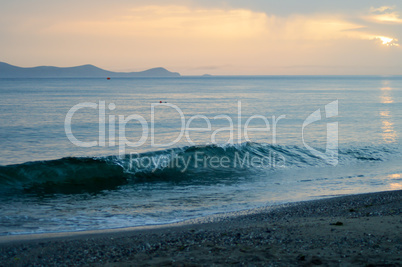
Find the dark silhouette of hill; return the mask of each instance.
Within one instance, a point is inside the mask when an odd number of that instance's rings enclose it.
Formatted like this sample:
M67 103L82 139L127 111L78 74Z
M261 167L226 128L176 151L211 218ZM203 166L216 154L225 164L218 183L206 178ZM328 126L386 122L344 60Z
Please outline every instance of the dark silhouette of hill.
M81 78L120 77L178 77L181 75L176 72L171 72L162 67L154 68L139 72L114 72L105 70L92 65L86 65L71 67L66 67L42 66L27 68L20 67L11 65L0 61L0 78Z

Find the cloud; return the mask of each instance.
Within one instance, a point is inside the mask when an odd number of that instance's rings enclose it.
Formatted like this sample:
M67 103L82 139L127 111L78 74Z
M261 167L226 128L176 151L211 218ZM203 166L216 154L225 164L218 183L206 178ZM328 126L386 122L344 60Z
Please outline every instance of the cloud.
M384 36L372 36L370 39L372 40L379 41L384 45L389 46L394 46L399 47L398 39Z
M371 7L370 10L371 13L374 14L378 15L391 13L394 9L394 7L387 6L383 6L378 8Z
M212 38L243 38L250 37L261 34L264 29L265 14L261 12L254 12L244 9L227 10L217 9L194 9L184 6L144 6L133 8L124 15L119 15L106 19L102 19L96 20L90 19L75 21L64 21L51 26L45 30L48 33L61 33L98 35L123 36L152 37L156 36L163 37L178 37L182 36L203 38L207 37Z
M389 49L398 47L398 24L391 25L374 19L392 14L399 18L394 7L386 6L371 9L363 15L357 11L304 13L297 11L288 13L274 12L262 9L249 9L245 7L185 5L136 5L131 2L122 6L104 9L99 6L96 12L83 11L77 15L68 13L39 16L29 14L18 19L10 15L7 19L0 16L0 21L7 21L7 31L3 31L3 54L11 58L19 57L21 62L29 58L35 66L39 61L46 64L65 65L92 63L105 68L117 65L119 69L142 68L162 66L188 74L194 74L205 71L223 74L252 74L305 73L322 73L334 66L348 65L348 62L361 62L362 66L377 64L382 60L396 61L402 49ZM301 66L289 68L285 66Z
M336 39L353 36L346 31L356 30L363 27L333 15L317 15L313 16L295 15L284 17L243 9L218 9L192 8L184 6L143 6L130 9L126 14L113 16L109 18L61 21L43 29L43 33L52 34L61 34L113 36L159 37L180 38L200 38L227 39L262 38L276 40L315 40Z
M40 35L61 36L71 36L75 38L92 38L105 39L112 38L128 42L138 40L139 43L147 41L152 42L164 42L170 47L192 46L197 47L202 46L207 50L219 50L224 53L225 49L232 52L235 47L250 41L255 42L251 45L280 43L299 41L305 43L314 41L316 46L321 42L339 40L384 40L388 38L393 41L383 43L390 46L397 46L397 39L387 36L383 33L369 33L366 25L352 21L340 15L332 14L324 14L306 15L300 14L285 16L279 16L245 9L215 8L205 8L174 5L162 6L152 5L150 6L141 6L127 9L124 13L120 11L115 13L111 12L107 17L98 18L89 16L83 19L65 20L56 21L52 24L45 24L37 30ZM371 8L371 20L396 22L402 19L398 19L393 7L384 6L377 8Z
M376 8L372 7L370 10L370 14L367 18L367 19L378 23L397 24L402 24L402 19L397 11L395 11L395 7L385 6L381 6L383 7Z

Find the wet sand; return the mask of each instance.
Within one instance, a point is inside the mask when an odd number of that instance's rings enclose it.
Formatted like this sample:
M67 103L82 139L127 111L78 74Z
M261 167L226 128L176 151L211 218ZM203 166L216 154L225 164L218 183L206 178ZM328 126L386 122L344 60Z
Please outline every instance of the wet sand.
M0 237L0 266L54 265L61 266L81 265L108 266L147 266L151 265L164 266L209 266L213 265L278 266L312 266L316 265L329 266L402 266L402 191L385 192L356 195L289 204L279 207L248 211L241 215L227 215L212 217L185 223L153 227L72 233L63 233L43 235L15 236Z

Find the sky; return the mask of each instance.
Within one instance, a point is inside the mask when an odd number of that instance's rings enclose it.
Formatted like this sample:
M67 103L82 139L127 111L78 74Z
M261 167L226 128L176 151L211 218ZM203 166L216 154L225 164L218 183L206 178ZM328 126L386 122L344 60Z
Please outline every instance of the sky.
M152 0L77 1L43 0L0 0L0 61L23 67L44 66L42 65L64 67L91 64L112 71L139 71L155 67L164 67L171 71L179 72L183 75L200 75L204 74L223 75L402 75L402 1L398 0L340 0L336 1L296 0L236 0L228 1L214 0L172 0L168 1Z

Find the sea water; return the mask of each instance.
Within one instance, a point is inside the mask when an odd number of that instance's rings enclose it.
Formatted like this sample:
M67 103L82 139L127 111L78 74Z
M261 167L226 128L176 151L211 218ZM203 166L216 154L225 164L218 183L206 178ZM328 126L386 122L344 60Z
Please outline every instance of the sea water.
M402 174L400 145L402 125L402 77L346 76L263 76L257 77L201 77L110 79L0 79L0 235L104 229L170 223L209 215L283 203L359 193L402 189Z

